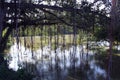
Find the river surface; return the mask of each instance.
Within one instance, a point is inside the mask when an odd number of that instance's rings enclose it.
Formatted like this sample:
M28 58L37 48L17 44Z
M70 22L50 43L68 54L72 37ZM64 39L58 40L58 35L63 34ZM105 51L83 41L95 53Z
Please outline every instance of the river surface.
M23 47L25 46L20 45L18 46L15 42L15 44L11 46L10 51L8 55L8 60L9 68L14 69L12 70L16 71L19 69L24 68L30 73L35 75L35 78L32 80L102 80L106 79L107 75L106 71L96 64L96 60L94 58L95 53L94 51L86 50L83 45L76 46L72 46L67 49L62 50L60 46L55 50L52 50L50 46L46 46L41 49L41 48L35 51L33 51L30 49Z

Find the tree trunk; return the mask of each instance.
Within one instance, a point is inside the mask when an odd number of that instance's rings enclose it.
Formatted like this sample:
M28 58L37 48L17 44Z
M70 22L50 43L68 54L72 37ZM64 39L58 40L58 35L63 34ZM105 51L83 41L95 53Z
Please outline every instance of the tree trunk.
M0 7L0 43L2 39L2 35L3 25L3 21L4 15L2 14L4 14L2 9Z
M3 9L3 4L1 2L2 5L0 5L0 65L4 60L4 58L3 57L1 47L2 49L1 45L3 45L1 43L2 39L2 35L3 25L4 13Z
M112 0L111 14L111 21L109 29L109 39L110 43L109 48L109 61L108 65L109 63L108 68L108 80L110 80L111 69L112 63L112 57L113 51L112 53L114 38L113 40L114 29L116 26L115 27L116 17L115 19L116 15L116 0Z

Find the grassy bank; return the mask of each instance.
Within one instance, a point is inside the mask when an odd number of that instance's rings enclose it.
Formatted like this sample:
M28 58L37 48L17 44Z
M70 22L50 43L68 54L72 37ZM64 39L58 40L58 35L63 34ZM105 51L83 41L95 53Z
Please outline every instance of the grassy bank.
M22 45L27 47L28 48L33 48L31 49L35 50L39 48L43 47L47 45L51 45L53 49L58 46L62 46L66 48L72 45L74 45L75 42L76 46L78 44L80 44L86 40L84 38L80 38L79 34L78 36L77 34L75 38L73 35L74 34L68 34L70 35L65 35L53 36L49 37L51 36L36 36L30 37L32 36L23 37L19 37L19 41L21 44ZM13 38L12 40L12 44L14 42L16 42L16 38Z

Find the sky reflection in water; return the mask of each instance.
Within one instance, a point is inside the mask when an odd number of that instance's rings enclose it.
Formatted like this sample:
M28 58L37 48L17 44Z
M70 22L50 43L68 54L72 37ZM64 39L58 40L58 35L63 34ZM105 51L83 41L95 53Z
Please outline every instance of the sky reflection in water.
M88 57L86 51L81 45L79 46L73 47L75 46L70 47L70 48L62 51L60 47L55 50L51 50L50 46L47 46L43 47L43 50L39 49L35 51L31 51L30 49L23 47L25 46L19 45L19 46L15 43L12 47L11 45L9 56L8 54L9 68L10 68L16 71L20 68L26 68L26 65L29 72L34 72L34 73L36 76L35 80L66 80L68 78L75 77L75 78L91 80L99 80L101 78L105 78L106 76L106 71L102 69L97 65L95 63L94 56L93 58L94 53L91 51L88 52ZM31 67L26 64L32 64L32 67ZM34 69L29 69L32 68Z

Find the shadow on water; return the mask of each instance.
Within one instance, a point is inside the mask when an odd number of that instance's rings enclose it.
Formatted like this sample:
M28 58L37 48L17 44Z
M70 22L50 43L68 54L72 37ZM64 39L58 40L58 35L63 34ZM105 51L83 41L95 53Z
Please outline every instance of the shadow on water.
M25 47L21 46L20 45L18 50L17 45L18 44L13 44L15 45L11 46L10 52L8 55L8 62L9 68L14 70L15 71L16 71L23 68L29 73L36 76L32 79L35 80L105 80L107 76L107 63L108 65L105 55L103 58L103 55L97 56L93 56L95 55L93 51L88 51L84 49L81 45L74 47L76 46L73 46L66 50L61 50L61 47L59 47L55 50L52 50L49 45L42 48L44 49L39 49L35 51L31 51L30 49L26 49ZM111 79L120 79L118 76L120 71L117 70L119 69L119 66L117 62L113 62L113 68L111 74ZM118 73L116 72L114 71L118 71L119 72ZM118 66L114 66L114 65L118 65Z
M119 63L120 59L120 55L119 57L118 55L114 53L112 56L112 60L111 65L112 63L110 71L111 80L120 80L120 68L119 70L120 66L120 61ZM106 72L108 67L108 63L109 57L108 59L108 54L98 54L100 55L95 55L96 65L100 66L102 69L106 69Z
M8 66L5 61L0 65L0 80L33 80L31 79L35 76L25 71L25 69L18 69L17 71L13 71L13 70L8 68Z

